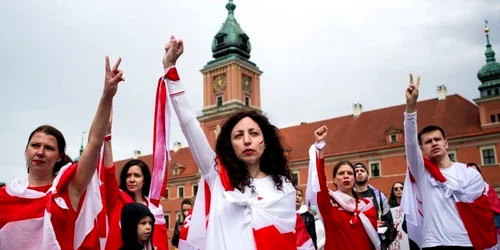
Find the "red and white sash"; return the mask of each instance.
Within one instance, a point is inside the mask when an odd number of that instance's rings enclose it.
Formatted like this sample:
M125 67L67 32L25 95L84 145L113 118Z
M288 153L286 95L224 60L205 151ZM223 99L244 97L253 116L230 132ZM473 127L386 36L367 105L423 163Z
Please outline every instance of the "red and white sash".
M161 198L166 196L167 174L166 164L171 160L169 148L171 120L170 97L168 93L168 89L166 86L165 79L168 79L172 81L180 81L175 67L165 70L165 75L159 78L157 88L155 106L153 136L153 163L152 170L150 191L148 196L155 205L158 206Z
M429 159L424 158L424 164L425 168L430 174L428 180L432 186L437 187L436 191L440 191L445 192L446 197L453 199L456 203L457 209L474 248L477 249L485 249L493 247L497 244L497 239L493 222L493 213L487 197L484 193L485 191L485 183L476 170L470 168L463 164L456 164L456 169L457 179L460 180L459 186L454 186L449 183L436 164L432 163ZM422 241L421 232L423 225L423 204L417 183L408 168L405 181L405 187L401 203L402 209L406 215L408 234L410 239L422 247Z
M330 196L334 198L341 207L346 211L354 213L354 217L349 221L352 223L357 223L357 218L359 218L375 249L380 250L381 246L380 239L377 232L364 212L375 208L372 202L368 200L368 204L363 200L357 201L352 197L339 191L329 191ZM317 205L317 193L321 191L320 187L318 173L318 167L316 163L318 155L315 145L312 145L309 150L309 165L308 180L306 188L306 203L313 205ZM320 214L323 224L323 220Z
M221 162L217 163L221 182L225 190L224 195L226 202L237 204L244 206L249 210L246 218L242 219L238 218L234 223L251 223L253 228L253 235L242 235L242 237L252 237L258 250L285 249L296 249L296 241L295 226L297 218L296 212L286 208L295 207L295 192L287 192L281 199L270 201L263 199L259 199L249 198L238 190L231 186L227 173ZM206 231L207 226L209 222L211 193L209 185L202 179L201 179L194 207L191 216L187 217L180 235L179 246L179 250L203 250L207 249L206 243L209 236ZM234 244L230 249L238 249L238 241L236 240L228 244Z
M19 208L24 213L30 214L16 215L12 215L13 220L4 225L0 230L0 249L28 249L61 249L60 244L57 240L53 225L51 219L53 202L61 209L69 209L68 205L64 199L58 195L58 189L66 188L69 182L76 171L77 164L73 165L68 164L61 169L54 180L51 188L45 193L33 190L28 188L29 185L27 176L13 180L6 187L6 193L12 199L29 199L33 200L35 205L30 205L29 212ZM87 236L94 228L94 221L97 215L102 208L101 200L99 199L100 191L90 184L83 198L83 202L75 224L75 231L74 238L66 239L61 237L60 240L67 240L73 242L74 249L78 249L82 244ZM65 221L55 222L58 223L68 223ZM14 218L24 218L17 220Z

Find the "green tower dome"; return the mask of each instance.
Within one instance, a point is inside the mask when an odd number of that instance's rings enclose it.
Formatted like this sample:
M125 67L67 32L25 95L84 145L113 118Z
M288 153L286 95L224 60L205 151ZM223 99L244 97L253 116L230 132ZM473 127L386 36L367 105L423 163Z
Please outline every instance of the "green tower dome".
M485 54L487 63L478 71L477 76L482 83L479 87L480 93L481 98L492 96L499 95L500 79L500 64L496 61L495 57L495 53L493 50L489 40L489 33L488 35L489 30L486 25L485 30L487 43L486 48Z
M226 58L234 55L243 57L245 59L250 59L251 46L249 38L237 22L234 13L236 6L233 2L233 0L228 0L230 1L226 4L226 8L228 11L228 15L225 22L219 31L215 36L212 43L212 48L213 56L216 60Z

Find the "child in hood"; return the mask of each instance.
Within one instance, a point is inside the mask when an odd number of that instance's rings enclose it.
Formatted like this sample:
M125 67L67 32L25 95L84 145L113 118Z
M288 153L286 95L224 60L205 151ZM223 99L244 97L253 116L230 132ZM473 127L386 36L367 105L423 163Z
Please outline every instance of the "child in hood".
M123 206L121 213L121 229L123 245L120 249L123 250L154 250L152 239L153 231L155 220L153 215L148 207L143 204L139 203L130 203Z

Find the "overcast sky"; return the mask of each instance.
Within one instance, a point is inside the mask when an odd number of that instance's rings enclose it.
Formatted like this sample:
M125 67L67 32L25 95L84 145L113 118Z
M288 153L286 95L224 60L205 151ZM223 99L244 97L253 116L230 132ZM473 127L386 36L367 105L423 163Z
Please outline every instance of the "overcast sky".
M30 131L43 124L51 124L62 131L68 143L67 152L73 158L77 156L82 132L88 130L102 92L104 69L104 55L110 55L112 62L119 56L123 58L122 67L127 81L121 84L115 100L113 142L115 160L132 157L134 150L141 150L143 154L150 154L152 150L153 109L157 80L163 73L161 62L164 42L173 34L185 40L185 52L178 64L179 72L192 106L197 110L202 110L202 74L198 71L212 58L211 49L212 39L226 18L225 0L103 1L26 1L0 0L0 29L2 33L0 44L0 138L4 141L0 145L0 181L7 181L26 173L24 151ZM403 103L409 71L422 76L421 99L436 98L436 85L446 84L449 94L457 93L472 101L479 96L477 72L485 63L485 49L484 20L488 18L493 49L500 52L500 2L493 0L408 0L362 1L318 0L314 1L282 0L235 0L236 7L235 15L242 28L249 35L252 46L251 59L264 73L261 78L262 108L275 125L283 127L352 114L352 104L360 102L366 111ZM187 145L174 116L171 143L179 141Z

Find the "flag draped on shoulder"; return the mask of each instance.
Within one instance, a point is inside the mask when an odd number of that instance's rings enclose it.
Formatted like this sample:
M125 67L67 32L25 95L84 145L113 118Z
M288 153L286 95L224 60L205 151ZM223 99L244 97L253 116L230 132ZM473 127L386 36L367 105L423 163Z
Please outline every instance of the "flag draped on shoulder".
M86 249L90 246L95 249L95 241L89 235L95 231L95 220L102 207L102 203L100 199L100 190L94 186L89 185L84 195L82 195L81 207L74 213L70 207L67 186L75 174L78 164L68 164L59 171L50 188L45 193L29 188L28 176L16 179L7 184L5 188L0 190L0 209L10 218L4 219L0 214L0 221L5 222L0 225L0 249L17 249L21 246L25 249ZM60 195L66 189L65 197Z
M472 244L475 249L485 249L493 247L497 244L497 239L496 232L493 221L493 213L487 197L485 194L486 187L484 182L478 173L464 164L459 164L455 163L456 169L457 179L461 181L458 186L452 185L441 172L438 166L425 157L424 162L425 169L430 173L430 178L422 181L430 181L431 185L442 190L435 190L445 192L447 197L454 200L459 214ZM407 216L407 225L409 238L422 247L422 239L421 232L423 225L423 219L425 215L422 208L423 206L417 183L408 168L405 184L405 188L402 203L402 207Z
M291 192L286 193L281 199L270 201L266 201L262 199L251 200L241 192L233 187L230 183L225 167L218 160L217 163L221 183L225 190L223 195L227 202L246 206L250 209L248 222L252 224L253 230L253 235L242 235L242 237L252 237L257 250L261 250L282 249L286 250L297 249L297 236L295 231L295 227L297 220L297 215L295 211L286 208L294 207L295 201L295 195ZM208 249L206 243L211 234L206 232L210 216L210 202L213 195L207 182L201 179L194 207L191 214L186 219L180 233L179 250L203 250ZM239 242L234 240L227 249L237 249ZM247 223L245 218L240 218L241 222L235 219L235 223ZM246 203L251 201L251 205Z

